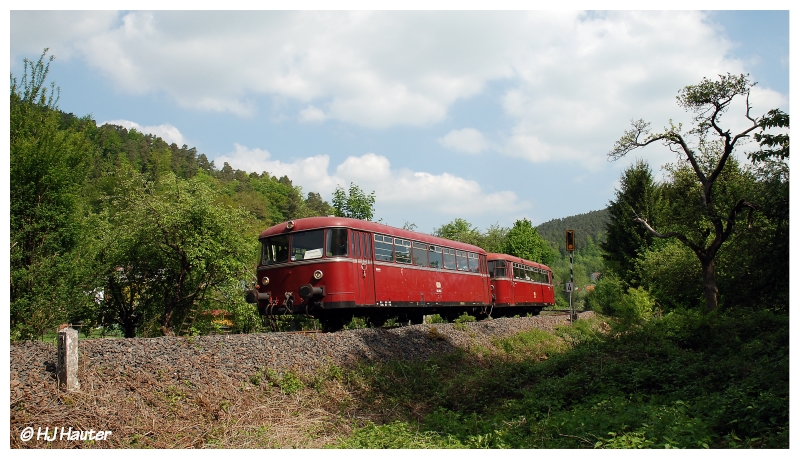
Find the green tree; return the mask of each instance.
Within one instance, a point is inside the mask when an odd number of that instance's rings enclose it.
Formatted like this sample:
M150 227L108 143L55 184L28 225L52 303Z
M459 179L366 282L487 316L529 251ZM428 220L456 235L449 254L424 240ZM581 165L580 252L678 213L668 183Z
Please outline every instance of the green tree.
M435 236L475 245L480 245L482 236L478 229L462 218L455 218L452 222L445 224L433 231Z
M61 128L62 118L57 110L58 90L53 82L48 89L45 83L53 56L45 63L46 49L36 63L24 60L24 74L19 82L12 74L10 89L10 260L11 287L10 304L12 334L20 338L33 338L61 322L79 320L83 310L92 306L91 297L85 293L84 266L81 254L85 232L91 229L82 226L81 188L94 153L93 147L84 134L72 125Z
M184 181L170 174L157 183L127 183L110 204L103 249L100 253L107 315L124 327L126 337L135 336L137 327L152 335L154 329L165 335L184 332L201 310L213 306L234 310L242 301L241 283L252 275L250 265L256 251L255 243L238 232L247 226L248 214L239 208L234 208L218 203L216 194L199 180Z
M332 198L332 203L336 216L352 218L370 221L374 218L375 191L372 192L368 195L352 182L351 183L347 194L344 189L337 185Z
M673 227L670 231L658 232L645 218L635 217L636 221L643 225L650 233L659 238L675 238L692 250L700 262L703 276L703 288L707 311L718 309L718 292L715 261L718 252L734 231L737 222L747 209L753 211L757 207L744 195L729 206L721 206L717 199L718 181L739 142L748 138L766 118L754 119L750 112L749 95L753 85L745 75L735 76L728 74L720 76L718 81L712 81L705 78L697 85L688 86L681 90L677 98L679 105L695 114L693 129L683 133L682 126L672 124L661 133L650 134L650 125L642 120L634 121L631 128L617 141L608 156L613 160L623 157L632 150L643 147L655 142L661 142L681 154L688 163L695 185L683 202L684 208L672 210L679 210L685 215L682 219L689 227ZM744 96L746 100L744 116L750 125L736 134L720 126L720 118L729 108L732 101L739 96Z
M606 232L606 240L600 244L607 267L618 273L621 279L629 285L635 286L640 284L639 272L636 266L636 260L639 254L652 246L654 236L634 219L638 217L648 221L651 226L658 227L657 213L659 201L659 190L653 179L651 169L645 161L637 158L637 161L623 172L620 181L620 188L616 192L616 200L610 202L608 207L609 219Z
M547 243L539 236L536 228L532 226L531 222L526 219L521 220L517 220L514 225L509 231L503 249L503 253L549 265L555 260L555 253Z

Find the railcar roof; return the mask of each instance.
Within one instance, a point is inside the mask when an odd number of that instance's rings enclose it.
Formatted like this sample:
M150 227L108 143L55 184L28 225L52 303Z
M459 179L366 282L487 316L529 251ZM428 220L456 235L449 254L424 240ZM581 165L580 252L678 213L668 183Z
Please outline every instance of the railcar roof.
M358 230L377 233L399 238L418 241L439 246L445 246L454 249L486 254L485 250L473 245L416 232L393 227L379 223L343 217L309 217L295 220L293 229L287 229L287 222L283 222L266 229L260 234L260 238L314 229L337 227L345 227Z
M543 264L506 254L498 253L487 253L487 261L502 260L514 262L538 268L546 269L551 270L549 267Z

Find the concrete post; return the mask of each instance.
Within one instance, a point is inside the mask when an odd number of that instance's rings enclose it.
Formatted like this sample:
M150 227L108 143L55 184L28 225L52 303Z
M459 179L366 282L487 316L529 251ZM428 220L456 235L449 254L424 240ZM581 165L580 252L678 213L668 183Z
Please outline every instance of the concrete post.
M59 386L64 388L68 391L78 390L80 387L78 379L78 331L68 326L59 330L58 335L58 356L57 371Z

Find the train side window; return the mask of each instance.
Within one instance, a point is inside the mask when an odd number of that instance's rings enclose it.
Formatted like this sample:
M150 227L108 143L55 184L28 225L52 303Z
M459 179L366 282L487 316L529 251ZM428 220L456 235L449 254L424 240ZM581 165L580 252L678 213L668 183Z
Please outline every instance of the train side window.
M347 244L347 228L332 228L327 230L326 251L326 257L345 257L348 255Z
M456 251L457 267L458 270L463 271L468 271L469 269L467 255L465 252L461 251Z
M295 261L321 258L323 254L323 240L324 242L323 230L311 230L313 231L299 232L292 235L291 261Z
M502 260L497 260L495 263L495 269L494 273L495 277L506 277L506 262Z
M411 243L410 241L397 238L394 239L395 247L395 258L397 263L411 264Z
M443 251L444 264L444 268L454 270L452 269L456 269L456 264L455 251L454 249L444 248Z
M429 266L433 268L441 268L443 259L442 248L434 246L429 246Z
M376 234L374 235L375 243L375 259L382 261L392 261L392 237Z
M414 242L412 244L412 254L413 264L416 266L421 266L428 267L428 254L426 244L422 243Z
M289 235L283 235L267 238L262 241L262 265L270 265L289 261Z
M478 255L473 253L468 253L469 271L472 272L476 272L474 273L480 272Z

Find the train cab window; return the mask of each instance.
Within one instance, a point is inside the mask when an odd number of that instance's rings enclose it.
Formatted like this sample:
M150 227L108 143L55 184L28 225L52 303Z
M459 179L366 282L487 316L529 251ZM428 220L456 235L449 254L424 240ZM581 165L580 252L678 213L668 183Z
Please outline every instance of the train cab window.
M494 270L495 268L495 261L488 261L488 270L490 278L494 278L495 276Z
M395 245L395 258L397 263L411 264L411 243L410 241L397 238L394 239Z
M332 228L327 230L326 253L326 257L345 257L348 255L347 238L347 228Z
M382 261L393 261L392 254L392 237L376 234L374 235L375 245L375 259Z
M493 263L495 263L494 272L494 276L499 278L502 277L506 277L506 262L502 260L498 260ZM490 274L491 272L491 267L490 269Z
M466 252L460 251L456 251L457 267L458 271L468 271L469 269L468 261Z
M444 248L443 250L444 268L453 270L456 269L456 265L455 250L453 249Z
M435 268L442 268L443 262L443 257L442 248L434 246L429 246L429 262L430 267Z
M289 262L289 234L267 238L262 241L262 265L270 265L278 263Z
M292 237L291 260L295 261L321 258L323 254L323 230L313 230L311 231L301 232L293 234Z
M468 252L468 254L469 271L477 273L480 272L479 262L478 255L473 253Z
M414 242L412 244L412 254L413 264L416 266L421 266L428 267L428 254L426 244L422 243Z

